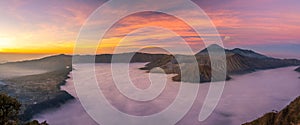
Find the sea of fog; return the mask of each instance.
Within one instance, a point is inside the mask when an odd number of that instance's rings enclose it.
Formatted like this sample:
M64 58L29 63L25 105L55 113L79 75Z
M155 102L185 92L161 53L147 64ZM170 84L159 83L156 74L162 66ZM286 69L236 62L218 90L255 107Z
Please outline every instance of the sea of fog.
M198 116L210 84L201 84L199 90L198 96L190 111L186 114L184 118L177 123L179 125L194 125L198 124L205 125L238 125L255 119L272 110L280 110L283 108L298 96L300 96L300 79L298 78L300 74L294 71L295 67L289 67L285 68L280 68L276 69L259 71L249 74L232 76L232 80L226 82L223 94L215 110L205 121L201 122L198 121ZM115 88L114 83L111 77L110 64L96 64L96 74L97 78L100 83L100 87L103 93L111 104L118 110L131 115L143 116L153 114L165 109L168 105L172 103L179 89L180 83L171 81L173 75L155 74L150 76L160 78L167 76L167 81L165 90L155 99L146 103L142 103L134 101L125 97ZM77 98L75 100L69 102L58 109L47 111L36 116L33 118L42 121L46 120L52 125L63 125L67 124L72 125L98 125L85 111L77 97L74 87L72 78L70 78L65 86L61 87ZM145 64L135 63L130 65L130 77L135 86L141 89L145 89L150 86L149 73L138 69ZM98 90L98 88L92 88L84 94L90 94ZM91 66L90 64L83 64L79 67L86 67ZM111 119L118 120L108 115L106 119ZM83 72L75 69L72 73L79 72ZM82 77L90 77L82 73ZM187 83L182 84L190 84L191 86L195 86L195 84ZM90 99L89 102L93 103L94 99ZM124 64L117 64L123 66Z

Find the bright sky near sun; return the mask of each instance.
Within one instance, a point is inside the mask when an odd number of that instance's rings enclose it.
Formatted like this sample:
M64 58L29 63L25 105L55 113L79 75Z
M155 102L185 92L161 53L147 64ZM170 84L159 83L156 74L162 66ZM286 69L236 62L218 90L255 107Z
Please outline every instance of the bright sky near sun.
M298 54L300 51L300 0L253 0L249 1L241 0L194 0L194 2L205 11L212 20L224 41L224 46L230 48L239 47L253 49L271 55L280 56L284 56L288 55L300 58ZM98 0L4 0L0 0L0 53L62 53L71 54L73 51L74 43L81 27L92 12L104 3L104 1ZM128 17L117 23L106 35L104 41L106 41L105 48L98 53L111 53L111 47L116 46L115 42L121 40L124 34L136 28L136 24L149 25L170 25L170 28L180 31L185 39L190 41L189 43L197 50L204 48L200 38L195 35L188 26L173 18L160 13L140 13ZM124 44L120 45L125 48L136 47L145 43L158 44L163 43L164 47L176 48L179 44L174 44L175 40L173 36L165 30L155 29L145 29L137 32L126 39Z

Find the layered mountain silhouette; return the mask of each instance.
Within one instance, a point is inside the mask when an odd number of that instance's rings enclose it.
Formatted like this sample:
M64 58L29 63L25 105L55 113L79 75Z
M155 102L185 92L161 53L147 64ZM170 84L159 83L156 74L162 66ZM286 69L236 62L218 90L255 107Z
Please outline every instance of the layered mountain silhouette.
M222 48L219 45L213 44L193 56L179 55L170 55L160 59L151 62L141 69L150 70L155 67L159 67L164 70L165 73L174 74L179 74L172 79L176 81L181 81L182 76L180 75L181 73L180 66L177 60L180 60L180 63L193 63L193 61L196 57L197 62L199 65L200 78L199 82L210 82L212 77L211 64L211 58L215 58L218 62L221 62L225 60L220 60L216 59L219 57L210 57L208 53L215 53L214 55L218 55L216 53L224 53L226 57L226 71L227 75L237 74L253 72L259 70L269 69L290 66L298 66L300 63L300 61L296 59L279 59L266 56L258 53L251 50L247 50L236 48L231 50ZM220 63L215 65L214 63L215 69L221 69L225 67L220 64L224 63ZM187 71L184 69L181 70L185 72L185 74L193 75L194 71ZM193 79L184 81L191 82L196 81ZM225 78L223 78L215 78L221 80ZM230 79L229 75L226 78L226 79ZM217 72L219 71L214 71Z
M113 62L118 63L122 62L129 63L137 63L150 62L154 60L159 60L157 59L165 58L166 54L152 54L137 52L136 53L133 52L131 53L112 54L108 54L96 55L95 60L96 63L111 63Z
M213 80L218 81L227 80L231 78L227 75L238 74L253 72L259 70L269 69L290 66L296 66L300 65L300 61L296 59L280 59L269 57L251 50L247 50L238 48L232 49L225 49L219 46L220 45L213 44L194 55L180 55L158 54L140 53L142 52L132 53L108 54L103 54L94 56L88 55L74 55L78 58L74 58L73 62L78 63L121 63L125 62L136 63L144 63L149 62L141 70L146 70L154 72L161 72L169 74L179 74L173 78L174 81L197 82L209 82ZM20 67L25 68L52 71L63 68L67 67L71 67L72 63L72 56L68 55L57 55L35 60L1 64L0 69L10 67ZM221 53L225 54L226 59L222 61L222 58L214 57L209 56L210 53ZM213 58L217 61L213 64L214 68L211 68L211 58ZM199 76L194 75L198 69ZM212 72L219 75L212 76ZM223 65L225 60L226 62L226 66ZM226 73L226 77L224 77L224 73ZM195 69L195 64L198 68Z
M70 55L66 55L62 54L60 55L56 55L43 58L39 59L22 61L16 62L12 62L1 64L0 65L0 75L1 73L1 69L7 69L16 70L20 69L24 70L28 69L29 70L42 70L47 72L52 71L63 69L67 67L71 67L72 65L72 56ZM125 62L136 63L152 62L151 61L166 57L168 55L162 54L157 54L137 53L124 53L120 54L103 54L94 56L88 55L74 55L78 57L73 59L79 59L77 60L73 60L76 64L76 62L83 63L110 63L114 62L119 63ZM88 61L92 60L92 62Z

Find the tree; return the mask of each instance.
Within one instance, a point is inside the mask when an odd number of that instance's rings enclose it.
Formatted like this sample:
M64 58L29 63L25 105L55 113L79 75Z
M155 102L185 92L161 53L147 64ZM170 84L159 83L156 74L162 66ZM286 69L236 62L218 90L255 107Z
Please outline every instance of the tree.
M0 125L18 125L20 124L18 118L18 116L21 105L16 99L8 96L8 95L0 93ZM47 121L40 123L39 122L35 120L30 122L29 122L24 125L49 125L45 122Z
M34 121L26 123L25 125L49 125L45 122L47 121L40 123L36 120L34 120Z
M18 116L21 105L17 100L8 96L4 94L0 94L0 124L2 125L7 124L11 124L18 123Z

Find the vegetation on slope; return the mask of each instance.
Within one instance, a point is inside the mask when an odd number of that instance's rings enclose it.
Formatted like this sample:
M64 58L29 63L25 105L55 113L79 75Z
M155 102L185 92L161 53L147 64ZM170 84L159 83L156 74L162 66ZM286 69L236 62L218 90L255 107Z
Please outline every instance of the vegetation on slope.
M18 125L22 124L18 118L18 115L21 105L15 98L10 97L5 94L0 93L0 124L3 125ZM37 121L36 120L23 124L26 125L49 125L46 122L40 123Z
M300 125L300 97L298 97L286 107L282 110L279 112L273 112L265 114L265 115L258 119L248 123L242 124L245 125Z
M64 70L60 70L41 74L35 75L25 76L14 78L4 80L5 83L8 83L4 86L0 86L0 92L9 94L9 95L18 99L22 104L22 106L20 112L20 116L21 120L26 121L32 118L33 115L40 112L41 111L48 108L57 107L62 103L74 98L72 96L66 92L60 90L59 86L65 82L71 69L62 69Z

